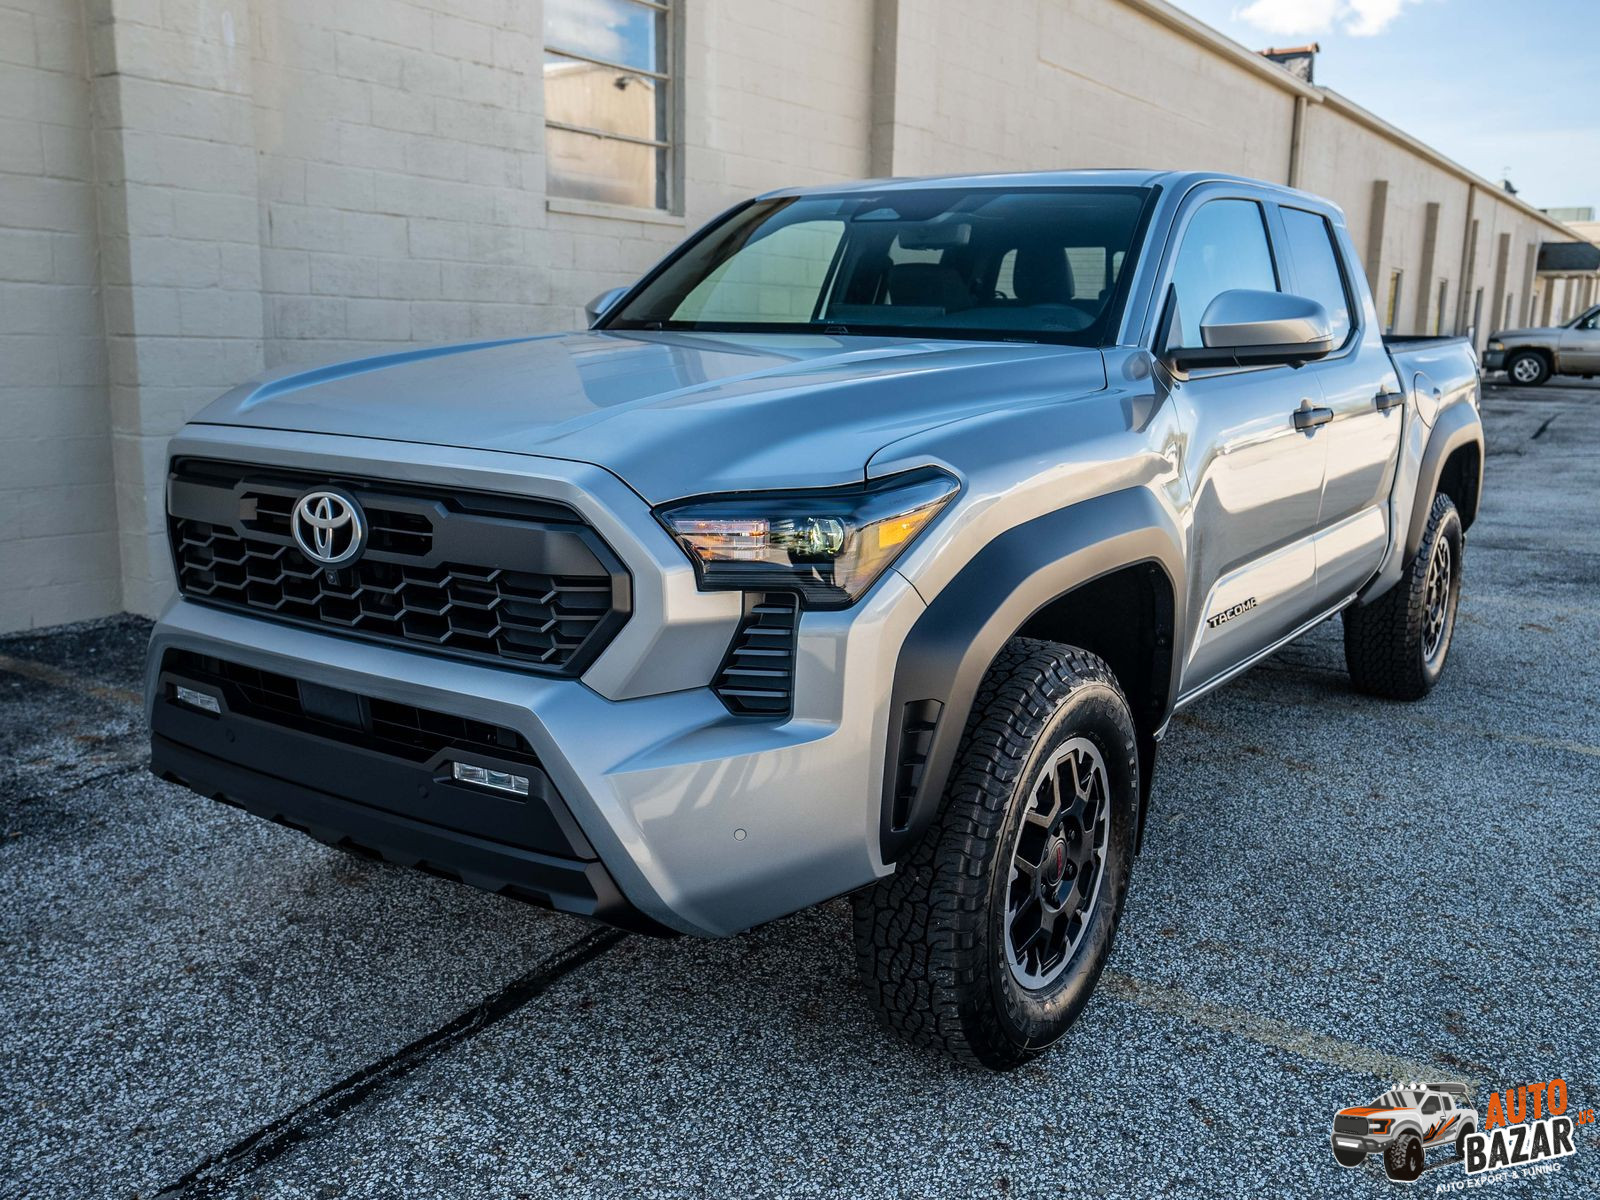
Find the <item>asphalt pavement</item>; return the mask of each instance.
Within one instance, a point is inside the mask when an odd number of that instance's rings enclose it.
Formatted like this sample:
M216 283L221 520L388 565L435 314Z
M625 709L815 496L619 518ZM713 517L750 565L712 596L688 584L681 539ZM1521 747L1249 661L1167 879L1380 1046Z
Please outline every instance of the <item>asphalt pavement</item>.
M853 977L846 905L836 902L724 942L626 937L411 871L360 861L152 778L137 695L147 624L129 617L0 639L0 1079L0 1197L469 1197L1394 1195L1376 1161L1346 1172L1328 1152L1331 1115L1409 1077L1466 1079L1483 1107L1490 1090L1563 1077L1573 1111L1600 1106L1600 819L1600 385L1565 380L1537 389L1487 388L1489 455L1482 516L1468 537L1464 595L1447 677L1425 703L1383 704L1350 691L1335 621L1177 717L1163 747L1150 823L1108 977L1065 1043L1039 1062L1004 1077L959 1068L881 1034ZM1555 1173L1496 1181L1496 1195L1591 1196L1600 1191L1600 1138L1589 1124ZM1418 1191L1464 1178L1448 1163L1424 1176Z

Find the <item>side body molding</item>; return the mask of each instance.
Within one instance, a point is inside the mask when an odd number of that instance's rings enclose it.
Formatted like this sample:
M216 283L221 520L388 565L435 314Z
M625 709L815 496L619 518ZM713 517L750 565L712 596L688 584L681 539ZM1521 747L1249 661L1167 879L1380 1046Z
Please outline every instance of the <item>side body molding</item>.
M1171 516L1148 489L1135 487L1088 500L1018 525L988 543L935 597L913 627L899 654L893 685L883 785L880 837L884 862L894 862L925 831L939 807L960 740L982 678L1003 645L1039 611L1080 586L1125 567L1154 562L1168 578L1177 614L1187 612L1181 536ZM1177 694L1180 632L1161 651L1171 656L1158 728L1170 713Z

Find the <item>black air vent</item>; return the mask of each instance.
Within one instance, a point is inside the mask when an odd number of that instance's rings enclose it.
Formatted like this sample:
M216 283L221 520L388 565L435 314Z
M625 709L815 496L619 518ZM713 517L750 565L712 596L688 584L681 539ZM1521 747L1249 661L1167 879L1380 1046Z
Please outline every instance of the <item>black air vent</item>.
M789 714L792 704L796 637L798 621L798 597L791 593L769 593L750 597L746 612L712 688L732 713L743 716L782 717Z
M930 751L942 710L942 701L927 699L906 704L903 711L899 759L895 781L891 828L901 832L908 827L911 809L922 784Z
M414 762L428 762L443 750L458 749L535 764L534 752L521 732L448 713L371 697L319 688L291 677L189 651L168 650L161 667L186 681L211 685L224 695L230 712ZM338 720L328 714L326 706L306 703L318 692L331 693L348 701L354 720Z

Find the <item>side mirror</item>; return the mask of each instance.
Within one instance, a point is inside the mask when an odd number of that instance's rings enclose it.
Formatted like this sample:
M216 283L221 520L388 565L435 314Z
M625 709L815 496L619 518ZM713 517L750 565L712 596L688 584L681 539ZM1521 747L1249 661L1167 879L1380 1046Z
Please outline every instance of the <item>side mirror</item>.
M631 289L626 286L620 286L603 291L588 302L585 307L585 312L590 328Z
M1304 297L1278 292L1238 289L1220 292L1207 307L1201 319L1202 347L1173 348L1167 356L1176 368L1270 364L1298 364L1323 357L1335 348L1330 319L1323 305Z

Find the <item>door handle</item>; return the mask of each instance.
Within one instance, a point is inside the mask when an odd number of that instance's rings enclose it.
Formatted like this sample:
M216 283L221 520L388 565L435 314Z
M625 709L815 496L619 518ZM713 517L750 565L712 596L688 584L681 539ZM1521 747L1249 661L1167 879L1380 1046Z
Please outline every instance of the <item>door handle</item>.
M1378 411L1386 411L1402 404L1406 394L1402 391L1385 391L1378 392L1374 398L1374 402Z
M1325 407L1313 407L1305 405L1293 412L1293 420L1295 428L1299 430L1310 430L1332 421L1334 417L1333 409Z

